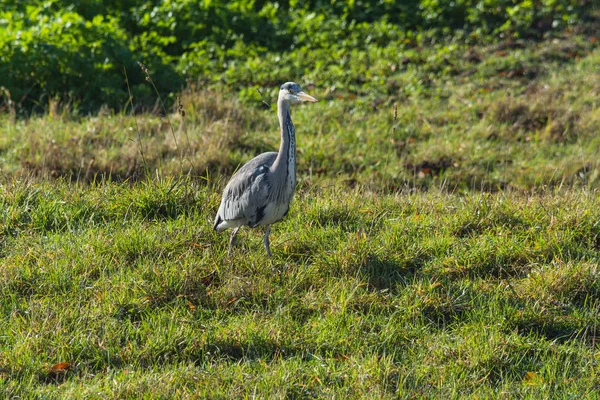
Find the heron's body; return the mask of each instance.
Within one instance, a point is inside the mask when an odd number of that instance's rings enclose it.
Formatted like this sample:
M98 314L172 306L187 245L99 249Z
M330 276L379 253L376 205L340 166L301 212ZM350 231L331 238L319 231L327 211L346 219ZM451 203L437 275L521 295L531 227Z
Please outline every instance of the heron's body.
M233 176L224 191L220 207L215 219L215 229L220 232L228 228L247 226L253 227L271 224L283 218L287 212L294 192L295 182L295 176L292 182L276 192L272 190L272 182L277 179L272 170L273 165L278 153L274 152L267 152L256 157L240 168ZM293 165L294 173L295 175L295 165Z
M236 233L241 226L248 226L252 228L259 226L267 226L264 240L268 255L270 255L269 237L270 225L282 219L288 212L295 189L296 181L296 149L295 130L291 119L290 108L291 102L317 100L302 92L297 84L290 82L282 85L277 105L281 131L281 141L279 152L267 152L256 157L244 165L234 174L224 190L221 203L214 222L214 229L220 232L229 228L233 228L229 250L231 250Z

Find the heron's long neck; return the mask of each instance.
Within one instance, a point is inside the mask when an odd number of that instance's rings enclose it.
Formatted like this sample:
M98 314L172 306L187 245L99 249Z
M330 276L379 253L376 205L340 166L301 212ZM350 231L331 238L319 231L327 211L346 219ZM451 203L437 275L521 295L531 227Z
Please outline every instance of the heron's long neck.
M294 182L295 182L296 152L295 130L291 118L289 102L278 99L278 114L281 131L281 141L278 155L272 166L272 170L276 173L281 173Z

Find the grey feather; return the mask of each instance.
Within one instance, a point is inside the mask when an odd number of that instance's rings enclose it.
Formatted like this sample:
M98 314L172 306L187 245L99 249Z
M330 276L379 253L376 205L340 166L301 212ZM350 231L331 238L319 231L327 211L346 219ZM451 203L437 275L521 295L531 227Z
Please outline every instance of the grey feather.
M269 188L268 179L265 178L277 156L277 152L267 152L256 157L245 164L234 174L224 190L222 200L215 221L215 228L222 221L243 220L241 225L248 225L253 221L257 207L265 207L268 200Z

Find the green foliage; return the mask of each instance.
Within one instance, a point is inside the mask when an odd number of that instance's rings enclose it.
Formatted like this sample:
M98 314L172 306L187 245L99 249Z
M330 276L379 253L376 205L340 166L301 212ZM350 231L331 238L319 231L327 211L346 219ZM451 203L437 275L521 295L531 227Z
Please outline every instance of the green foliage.
M130 83L135 89L143 79L141 72L135 67L134 51L127 45L128 35L119 26L118 20L111 16L105 17L98 15L89 20L84 19L80 14L69 11L54 12L42 7L29 6L23 11L0 11L0 48L4 49L0 59L0 72L14 101L22 102L24 107L45 110L49 100L56 97L76 110L87 111L105 105L116 108L123 107L128 99L123 68L130 70ZM157 75L161 78L173 77L175 84L177 76L158 58L149 59L150 67L160 65Z
M65 1L61 0L22 2L4 0L0 20L0 84L9 90L14 101L26 110L45 108L49 98L68 103L80 111L96 110L105 104L114 109L124 108L128 98L123 69L127 69L136 102L141 106L153 104L154 94L144 86L144 76L134 64L139 60L149 67L160 92L172 100L185 80L244 85L271 86L294 77L306 77L322 86L341 86L353 90L372 89L367 82L377 81L376 88L384 86L383 78L391 73L372 75L369 70L372 63L395 63L394 57L415 47L462 38L471 42L486 42L504 38L539 37L549 30L559 30L579 22L586 4L573 0L545 0L540 2L505 0L462 0L451 2L432 0L390 1L310 2L234 1L217 0L204 2L195 0L150 2L142 0L117 0L102 2L95 0Z

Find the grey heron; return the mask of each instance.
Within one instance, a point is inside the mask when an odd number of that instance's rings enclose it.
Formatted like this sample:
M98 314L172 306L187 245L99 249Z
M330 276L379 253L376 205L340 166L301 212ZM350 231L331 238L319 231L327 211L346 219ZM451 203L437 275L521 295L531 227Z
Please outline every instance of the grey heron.
M247 226L253 228L259 226L265 226L264 244L269 258L271 255L269 237L271 224L279 221L287 215L296 184L296 148L295 131L290 112L290 105L305 101L316 102L315 98L303 92L298 84L294 82L286 82L280 88L277 105L281 136L279 152L267 152L259 155L242 166L232 177L224 189L221 202L214 223L214 228L217 232L221 232L229 228L233 229L229 241L228 254L230 254L236 235L241 226Z

